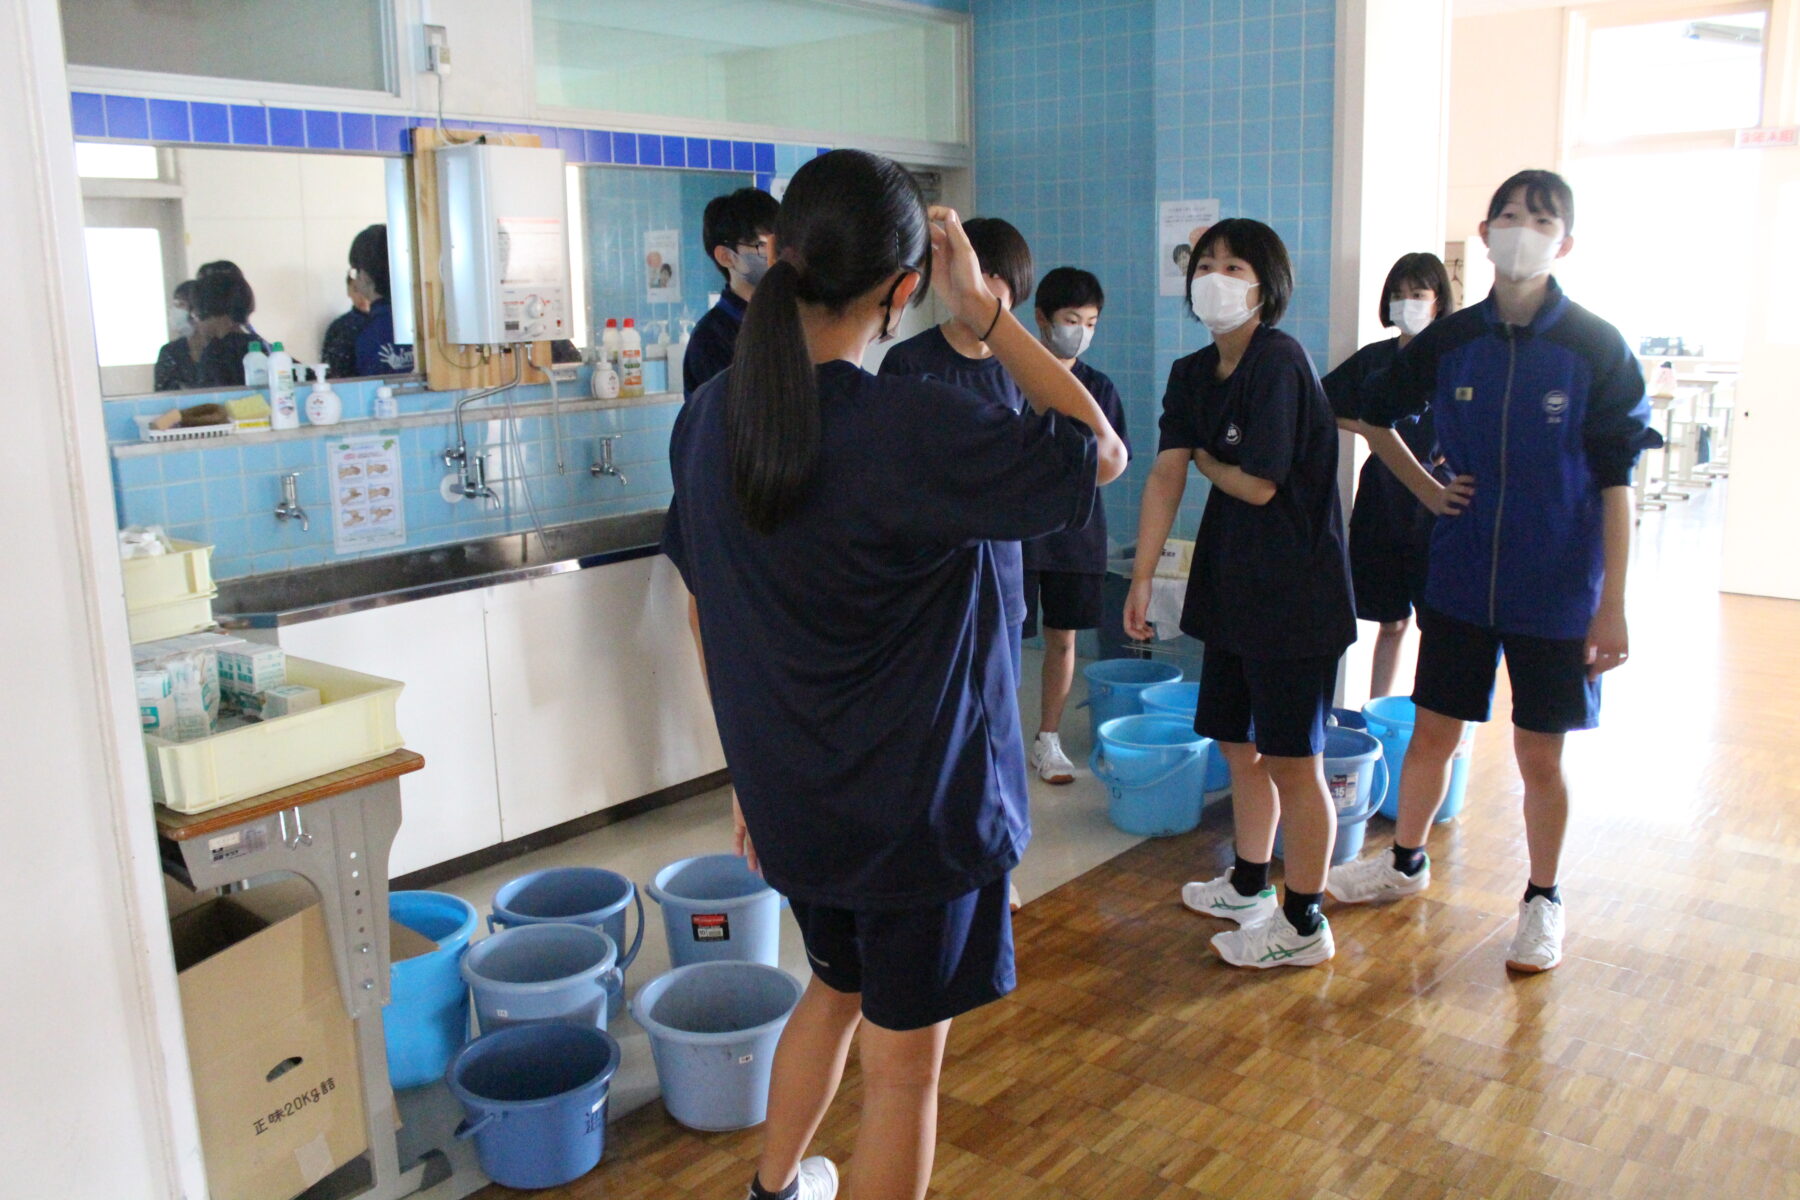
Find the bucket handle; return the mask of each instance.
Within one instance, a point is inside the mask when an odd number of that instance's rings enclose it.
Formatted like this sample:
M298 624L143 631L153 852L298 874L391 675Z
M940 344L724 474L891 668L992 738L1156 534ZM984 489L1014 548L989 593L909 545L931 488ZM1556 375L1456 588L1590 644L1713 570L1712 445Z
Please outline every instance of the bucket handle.
M501 1114L489 1110L472 1122L466 1118L461 1121L456 1128L453 1135L456 1140L467 1140L476 1136L482 1130L494 1122L500 1119Z
M1169 781L1204 753L1204 748L1189 747L1178 762L1167 771L1153 780L1130 785L1137 788L1156 788ZM1107 764L1101 746L1095 746L1090 756L1089 765L1095 776L1110 785L1121 783Z
M1371 788L1369 810L1364 819L1379 809L1385 798L1391 779L1391 770L1384 752L1376 761L1377 772L1376 777L1377 782L1373 783Z
M643 898L643 890L633 885L633 894L637 915L637 929L630 948L618 962L617 969L620 973L621 984L623 977L622 972L634 962L640 950L644 935L645 921Z

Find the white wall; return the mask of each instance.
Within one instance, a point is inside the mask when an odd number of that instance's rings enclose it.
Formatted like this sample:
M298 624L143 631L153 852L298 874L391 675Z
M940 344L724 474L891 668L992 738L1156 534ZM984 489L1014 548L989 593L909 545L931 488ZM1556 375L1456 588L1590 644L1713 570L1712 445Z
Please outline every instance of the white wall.
M1450 120L1446 236L1452 239L1473 238L1494 189L1516 171L1526 168L1557 168L1559 161L1563 74L1564 8L1556 7L1455 19L1451 33Z
M0 973L0 1023L7 1043L0 1075L0 1152L5 1196L105 1200L203 1195L198 1145L136 717L83 265L79 204L56 0L0 0L0 145L0 242L12 250L0 283L0 303L14 320L7 384L33 402L15 405L9 419L9 510L0 548L12 568L0 574L0 653L10 684L0 692L0 744L4 744L8 860L0 890L10 915L5 971Z

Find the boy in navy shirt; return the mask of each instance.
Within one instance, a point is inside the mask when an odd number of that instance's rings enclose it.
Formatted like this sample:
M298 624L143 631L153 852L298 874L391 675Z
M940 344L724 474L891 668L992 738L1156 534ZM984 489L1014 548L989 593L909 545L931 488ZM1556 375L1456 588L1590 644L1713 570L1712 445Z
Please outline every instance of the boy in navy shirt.
M771 237L780 205L769 193L755 188L743 188L710 201L703 212L703 236L707 254L721 272L725 285L717 304L702 317L693 330L683 362L683 397L690 400L698 387L731 365L735 344L747 303L770 263Z
M1063 785L1074 781L1074 767L1060 745L1060 722L1073 682L1076 631L1095 628L1100 624L1108 542L1105 507L1097 504L1093 518L1084 526L1022 543L1023 581L1027 612L1022 634L1033 637L1041 612L1045 647L1042 681L1040 729L1029 750L1030 763L1044 782ZM1086 387L1129 448L1121 400L1112 380L1080 359L1090 346L1105 300L1098 278L1086 271L1064 266L1053 269L1038 283L1035 315L1041 342Z
M1529 169L1507 180L1493 196L1480 230L1496 268L1495 288L1485 301L1437 321L1421 332L1369 391L1362 414L1374 451L1438 518L1433 531L1414 693L1418 719L1403 766L1394 849L1332 870L1328 891L1344 903L1391 899L1424 891L1431 878L1425 842L1446 790L1450 760L1466 722L1488 720L1498 660L1504 654L1512 685L1515 754L1522 778L1531 875L1505 965L1519 972L1545 972L1561 962L1565 922L1558 883L1569 803L1561 762L1565 734L1597 725L1601 677L1629 655L1623 594L1632 525L1631 475L1640 451L1656 446L1641 368L1616 329L1566 298L1549 271L1573 247L1574 199L1568 184L1553 172ZM1455 479L1446 487L1425 470L1390 427L1429 409L1440 450Z
M893 347L880 364L880 373L936 378L1017 413L1025 411L1025 397L995 353L981 339L952 318ZM987 285L1006 310L1012 309L1030 298L1034 283L1034 265L1028 244L1016 227L999 218L974 218L963 224ZM1021 550L1018 541L997 542L992 549L999 566L1015 683L1021 671L1023 627L1026 617Z

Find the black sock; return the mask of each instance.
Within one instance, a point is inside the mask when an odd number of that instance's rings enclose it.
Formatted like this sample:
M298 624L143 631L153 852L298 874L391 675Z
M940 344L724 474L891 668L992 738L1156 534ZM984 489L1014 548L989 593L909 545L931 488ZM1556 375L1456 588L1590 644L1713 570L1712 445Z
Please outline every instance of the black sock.
M1406 848L1396 842L1393 847L1393 864L1395 869L1408 876L1417 876L1426 864L1427 858L1424 847Z
M1283 912L1290 924L1304 937L1317 932L1323 921L1321 906L1323 893L1300 893L1289 889L1283 902Z
M1561 904L1559 885L1552 885L1547 888L1528 883L1527 889L1524 895L1524 901L1528 903L1535 898L1542 897L1548 899L1554 903Z
M1270 866L1269 862L1259 863L1251 863L1239 856L1235 861L1230 877L1231 884L1241 896L1250 897L1257 895L1267 887Z
M798 1176L780 1191L771 1191L762 1186L759 1176L753 1176L748 1195L747 1200L796 1200L799 1189L799 1181Z

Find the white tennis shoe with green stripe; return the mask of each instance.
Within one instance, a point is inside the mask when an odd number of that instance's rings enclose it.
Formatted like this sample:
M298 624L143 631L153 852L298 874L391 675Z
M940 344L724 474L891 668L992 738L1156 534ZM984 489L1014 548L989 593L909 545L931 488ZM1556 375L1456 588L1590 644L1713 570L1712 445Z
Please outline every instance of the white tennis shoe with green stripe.
M1305 967L1321 964L1334 956L1335 946L1329 923L1322 919L1319 928L1311 935L1301 935L1278 907L1272 916L1259 924L1215 935L1211 940L1212 947L1227 962L1235 966L1258 969L1284 966Z
M1252 897L1242 896L1233 885L1229 872L1208 882L1191 882L1184 885L1181 894L1184 905L1194 911L1210 916L1233 921L1241 925L1251 925L1267 920L1278 908L1275 888L1266 887Z

